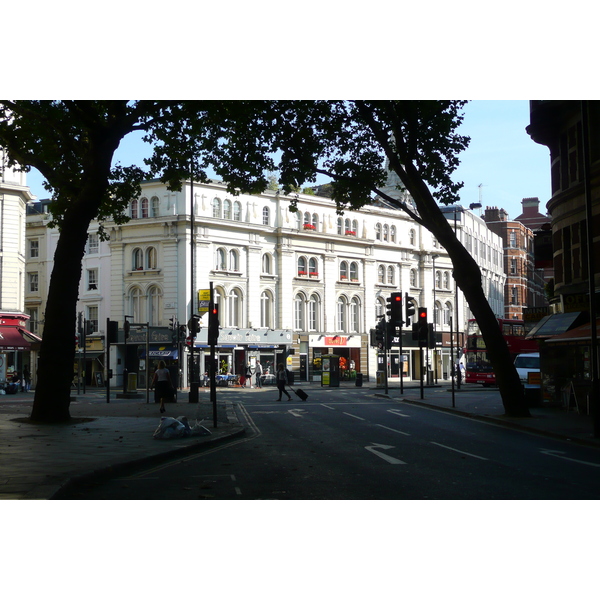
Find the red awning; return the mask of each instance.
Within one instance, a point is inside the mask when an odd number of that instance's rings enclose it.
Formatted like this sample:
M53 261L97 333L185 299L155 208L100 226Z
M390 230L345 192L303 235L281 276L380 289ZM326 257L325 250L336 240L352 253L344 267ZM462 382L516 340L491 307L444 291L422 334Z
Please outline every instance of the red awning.
M14 326L4 326L0 325L0 351L29 350L31 349L31 344L36 343L41 341L41 338L30 332L20 327Z
M552 337L545 340L548 343L573 342L591 342L591 324L590 322L565 332L559 335L552 336ZM600 332L600 316L596 322L596 330Z

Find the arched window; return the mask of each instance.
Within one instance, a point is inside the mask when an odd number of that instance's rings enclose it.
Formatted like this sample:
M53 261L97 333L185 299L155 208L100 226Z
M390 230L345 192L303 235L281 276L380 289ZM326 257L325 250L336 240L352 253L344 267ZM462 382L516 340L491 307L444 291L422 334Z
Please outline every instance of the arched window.
M270 291L264 290L261 294L261 327L274 328L273 317L273 297Z
M396 241L397 230L395 225L392 225L390 228L390 241L393 243L397 242Z
M141 248L134 248L132 255L132 270L143 270L143 254Z
M270 225L270 210L268 206L264 206L263 208L262 215L262 221L263 225Z
M383 284L385 283L385 267L381 264L378 268L378 283Z
M345 261L341 261L340 266L339 272L340 276L340 280L347 280L348 278L348 263Z
M375 227L375 239L381 241L382 239L382 227L380 223L377 223Z
M215 218L221 218L221 200L217 197L215 197L212 202L212 216Z
M303 216L303 224L310 224L311 222L311 215L309 212L305 212Z
M161 306L161 296L160 289L156 286L151 286L148 291L148 321L151 326L160 326Z
M436 289L441 289L441 273L440 271L436 271L435 274L435 285Z
M384 299L380 297L379 296L376 300L375 307L375 316L376 320L380 319L381 317L385 316L386 312L386 303Z
M418 286L417 275L417 270L415 269L411 269L410 272L410 286L412 287L416 287Z
M414 246L416 242L416 234L414 229L410 229L409 234L409 241L410 245Z
M137 287L133 287L130 292L129 303L129 314L132 316L133 322L143 322L143 318L141 302L141 298L142 294L140 289Z
M300 230L303 228L304 216L302 212L298 211L296 214L296 217L297 229Z
M353 220L352 223L352 229L357 236L358 236L358 231L359 227L358 222L357 220Z
M337 301L337 332L347 332L347 304L346 299L342 296L340 296Z
M358 281L358 264L355 262L351 262L350 265L350 280L353 281Z
M229 255L229 270L231 271L235 271L235 272L239 271L239 255L237 250L230 250Z
M228 220L231 219L232 213L231 211L232 207L231 202L228 198L223 201L223 218Z
M436 301L434 308L434 323L436 326L440 324L441 320L441 305L439 301Z
M314 275L314 276L318 275L318 266L317 259L313 257L309 259L309 275Z
M300 277L307 274L307 262L305 257L302 256L298 258L298 268L297 273Z
M228 297L228 320L227 322L229 327L242 327L242 295L240 290L234 289Z
M343 230L343 221L342 217L338 217L337 222L337 234L339 235L343 235L344 231Z
M444 274L443 279L444 277L444 289L450 289L450 275L448 271L445 271Z
M450 324L450 319L452 315L452 305L450 302L446 302L444 306L443 322L445 326Z
M313 331L318 331L320 328L320 303L319 296L313 293L310 297L308 305L308 330Z
M223 248L219 248L216 250L215 261L215 269L222 271L226 270L226 253Z
M238 201L234 201L233 208L233 220L237 221L241 221L242 209L241 203Z
M144 218L148 218L148 209L149 205L148 202L148 198L144 197L141 200L141 217Z
M313 213L312 216L312 220L311 222L313 226L315 229L316 230L318 229L319 221L319 219L317 213Z
M349 306L350 311L349 326L349 332L358 332L360 329L360 302L358 298L353 298Z
M138 209L139 203L138 199L134 199L131 201L130 216L133 220L138 218Z
M262 272L266 274L272 274L272 256L268 253L264 253L262 259Z
M300 293L295 296L294 301L294 326L295 330L304 331L305 327L305 298L303 294Z
M157 253L156 248L152 247L146 248L146 269L157 269Z
M151 211L150 216L152 217L156 217L160 216L159 213L159 208L160 202L158 197L154 196L151 199L151 208L150 206Z
M384 224L383 227L383 241L389 241L389 226L386 224Z
M390 284L394 284L395 280L395 271L394 267L390 265L387 270L387 283Z

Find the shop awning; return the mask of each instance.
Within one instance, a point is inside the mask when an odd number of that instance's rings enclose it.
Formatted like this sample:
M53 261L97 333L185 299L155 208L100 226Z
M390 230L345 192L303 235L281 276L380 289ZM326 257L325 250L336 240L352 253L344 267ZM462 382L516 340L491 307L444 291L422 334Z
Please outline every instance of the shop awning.
M533 339L546 338L561 334L581 324L586 318L583 312L571 312L567 313L560 313L549 315L541 320L538 324L534 326L526 337L528 339Z
M5 326L0 325L0 351L9 351L30 350L32 344L41 342L41 338L23 328L16 326Z
M546 340L546 343L551 343L584 342L591 342L591 324L589 322L585 324L553 337ZM600 331L600 318L598 318L596 322L596 328L597 332Z

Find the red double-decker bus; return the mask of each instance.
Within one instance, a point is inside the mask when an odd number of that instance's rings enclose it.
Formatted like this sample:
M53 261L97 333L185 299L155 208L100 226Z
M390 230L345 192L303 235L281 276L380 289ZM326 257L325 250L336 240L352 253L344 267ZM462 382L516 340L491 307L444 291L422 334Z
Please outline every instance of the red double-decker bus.
M476 320L471 318L468 323L465 358L466 362L465 383L474 383L489 386L497 384L492 365L489 359L484 340ZM513 361L517 354L528 352L535 352L539 350L537 341L525 339L525 330L524 321L518 320L498 319L498 324L507 343Z

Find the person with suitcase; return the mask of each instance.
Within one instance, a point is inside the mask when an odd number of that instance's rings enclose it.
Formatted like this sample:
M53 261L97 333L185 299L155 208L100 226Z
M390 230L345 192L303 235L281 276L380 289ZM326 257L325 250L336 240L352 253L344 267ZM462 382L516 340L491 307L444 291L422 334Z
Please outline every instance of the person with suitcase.
M279 394L277 401L281 401L283 392L288 396L288 401L291 401L292 399L290 395L285 388L288 383L287 374L284 368L283 364L279 363L276 376L276 381Z

